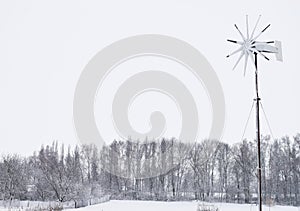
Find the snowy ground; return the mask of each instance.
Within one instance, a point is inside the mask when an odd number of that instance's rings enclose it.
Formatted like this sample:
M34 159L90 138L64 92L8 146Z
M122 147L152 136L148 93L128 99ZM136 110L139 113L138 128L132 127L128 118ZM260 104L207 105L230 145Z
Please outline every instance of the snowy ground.
M197 211L197 202L164 202L142 201L109 201L109 202L78 209L72 209L67 211ZM215 203L215 206L219 208L219 211L254 211L258 210L257 206L253 205L246 204L235 204ZM263 211L300 211L300 208L295 207L279 206L275 206L273 207L263 207Z

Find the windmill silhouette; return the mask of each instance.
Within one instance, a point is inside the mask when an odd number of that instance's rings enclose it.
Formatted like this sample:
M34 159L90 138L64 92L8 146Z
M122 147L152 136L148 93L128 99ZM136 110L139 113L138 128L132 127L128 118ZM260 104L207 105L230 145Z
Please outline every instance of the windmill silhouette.
M279 61L283 61L282 56L282 50L280 41L257 41L261 34L262 34L270 27L270 23L261 31L255 36L254 35L259 22L262 15L259 16L254 28L250 36L249 35L249 30L248 17L246 14L246 36L244 36L236 24L234 25L238 32L242 38L242 41L238 41L229 39L226 41L239 45L238 49L226 56L230 57L240 52L238 59L233 68L235 69L243 57L245 57L244 68L244 75L245 77L249 56L255 68L255 86L256 96L254 100L256 104L256 127L257 145L258 167L258 173L257 171L258 179L258 193L259 207L259 211L262 211L262 194L261 171L261 157L260 122L260 102L261 98L259 97L258 82L258 70L257 59L258 61L257 55L259 55L268 61L270 59L264 54L275 54L276 59Z

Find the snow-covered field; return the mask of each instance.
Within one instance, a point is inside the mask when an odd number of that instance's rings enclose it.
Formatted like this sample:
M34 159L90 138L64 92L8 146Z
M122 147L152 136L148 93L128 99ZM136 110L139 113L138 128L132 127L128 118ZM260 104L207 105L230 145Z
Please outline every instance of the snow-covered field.
M197 202L164 202L142 201L117 201L113 200L108 202L83 208L77 209L72 209L67 211L197 211ZM219 211L254 211L258 210L258 207L254 205L244 204L215 203L215 207L219 207ZM265 211L300 211L300 208L295 207L281 206L268 207L264 206L263 209ZM207 204L209 203L204 203Z
M212 206L212 204L199 202L167 202L145 201L127 201L125 200L121 201L114 200L100 204L77 209L67 209L67 211L197 211L198 204L203 205ZM257 211L258 209L257 205L242 204L218 203L213 203L214 208L218 208L218 211ZM27 210L29 206L32 210L40 210L41 205L49 205L50 202L35 202L29 201L31 202L22 203L20 207L11 209L5 208L2 206L0 206L0 211L8 210L11 211ZM269 207L264 205L263 211L300 211L300 207L278 206ZM46 208L41 210L48 210ZM27 204L30 203L30 206Z

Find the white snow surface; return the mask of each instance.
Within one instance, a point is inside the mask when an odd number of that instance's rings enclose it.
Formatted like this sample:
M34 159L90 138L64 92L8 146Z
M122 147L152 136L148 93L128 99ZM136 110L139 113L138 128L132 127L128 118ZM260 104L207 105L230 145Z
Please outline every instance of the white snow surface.
M197 211L198 202L194 201L192 202L168 202L146 201L121 201L113 200L108 202L100 204L77 209L68 209L68 211ZM251 204L241 204L219 203L214 203L214 206L219 208L219 211L254 211L258 210L258 206ZM300 207L280 206L271 206L273 207L264 206L262 211L300 211ZM206 205L212 205L207 203L203 203ZM203 204L202 201L198 203Z

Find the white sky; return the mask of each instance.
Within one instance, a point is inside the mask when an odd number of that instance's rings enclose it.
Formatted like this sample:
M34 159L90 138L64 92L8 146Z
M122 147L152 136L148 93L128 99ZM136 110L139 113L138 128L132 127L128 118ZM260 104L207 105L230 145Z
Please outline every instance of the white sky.
M223 87L226 103L226 126L223 136L223 141L233 143L240 140L254 95L253 72L249 67L247 76L243 77L242 63L235 71L231 70L237 58L225 59L226 55L236 48L233 44L226 42L226 38L241 39L232 24L236 23L243 31L245 26L245 14L249 15L250 26L253 27L258 15L262 14L259 30L271 22L271 27L261 36L261 40L282 40L284 63L277 62L274 56L270 55L272 61L259 60L261 98L275 136L294 135L300 131L299 116L300 118L299 82L300 74L299 70L300 2L295 0L275 1L238 1L160 0L143 1L139 0L115 1L77 1L73 0L67 1L8 1L0 0L0 152L10 152L28 154L39 148L41 144L57 140L72 145L78 142L73 123L72 111L74 90L81 72L90 59L104 47L120 39L139 34L159 34L168 35L186 41L198 49L208 60L216 72ZM170 100L148 93L133 105L141 108L140 102L151 102L158 99L166 105L172 104ZM133 115L132 124L137 126L139 130L146 130L147 126L140 126L145 119L135 119L134 115L140 117L132 108L129 113ZM254 119L252 117L245 135L249 138L254 138ZM165 117L174 116L175 120L180 119L173 104ZM168 126L169 134L178 130L178 124ZM97 121L101 118L100 104L95 111ZM263 134L270 133L263 119ZM200 121L211 122L209 114ZM109 138L114 135L107 129L105 137Z

